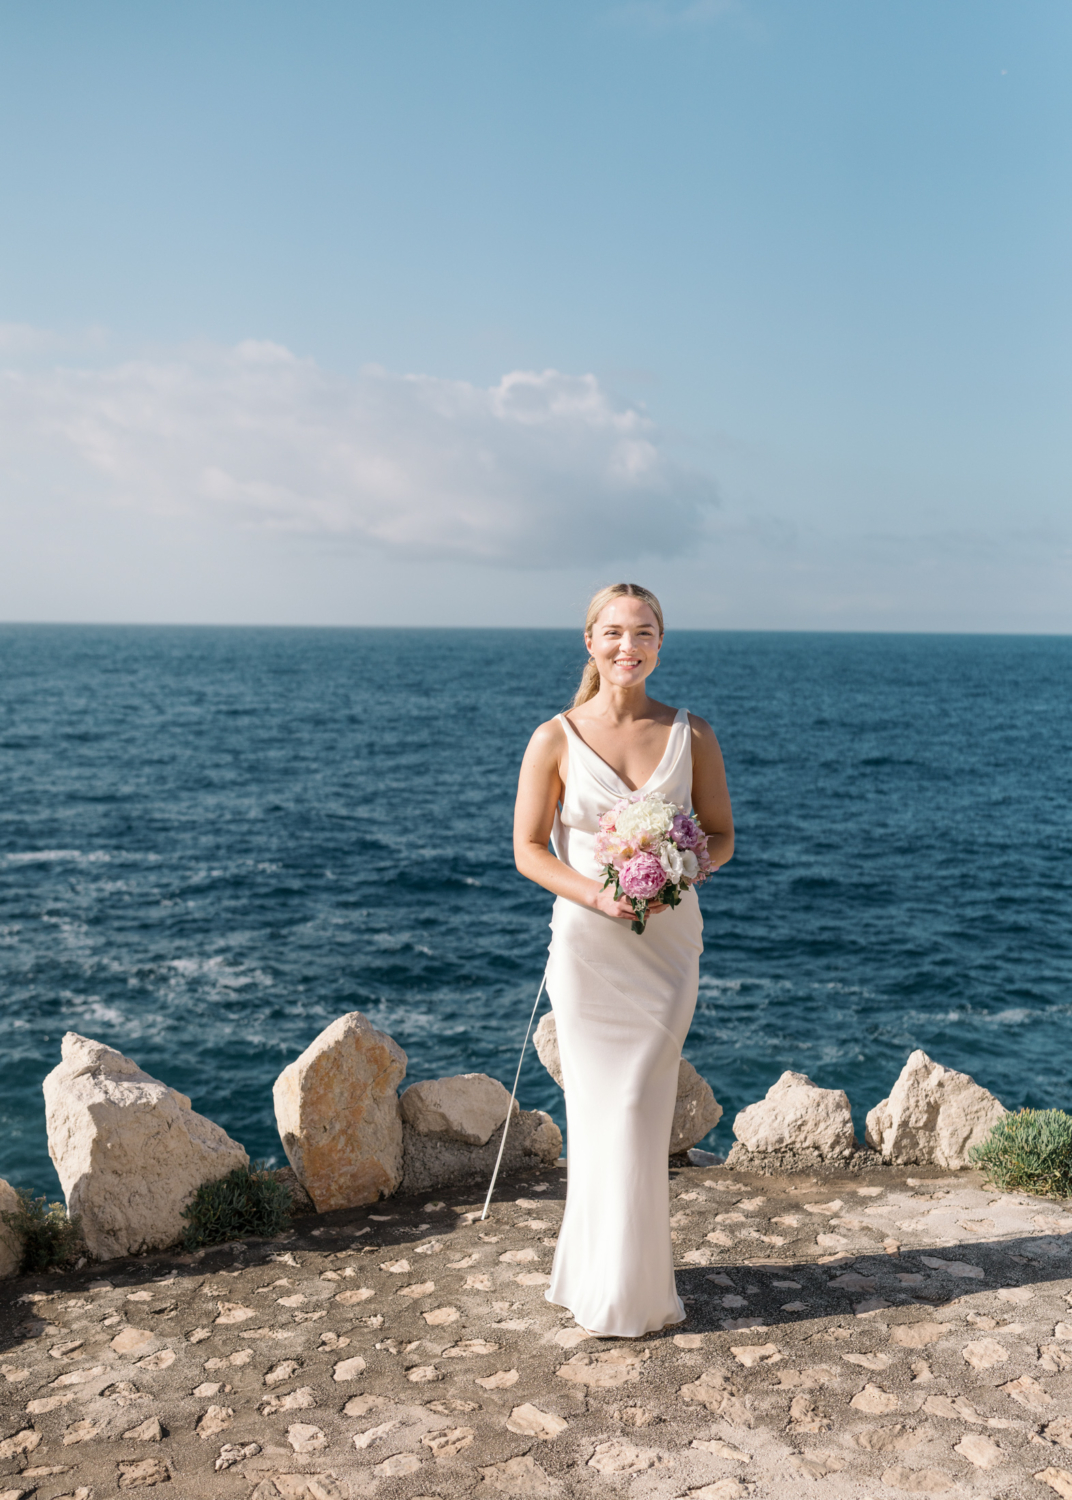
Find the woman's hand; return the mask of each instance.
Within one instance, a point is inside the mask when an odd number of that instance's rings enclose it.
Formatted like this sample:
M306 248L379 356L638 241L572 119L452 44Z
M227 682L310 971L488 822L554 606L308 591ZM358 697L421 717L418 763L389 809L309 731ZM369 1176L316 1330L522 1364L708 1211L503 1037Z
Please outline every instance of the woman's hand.
M610 917L632 922L637 915L628 896L615 897L612 888L608 886L603 888L597 886L595 895L591 903L594 909ZM666 903L649 902L647 909L648 918L667 909Z

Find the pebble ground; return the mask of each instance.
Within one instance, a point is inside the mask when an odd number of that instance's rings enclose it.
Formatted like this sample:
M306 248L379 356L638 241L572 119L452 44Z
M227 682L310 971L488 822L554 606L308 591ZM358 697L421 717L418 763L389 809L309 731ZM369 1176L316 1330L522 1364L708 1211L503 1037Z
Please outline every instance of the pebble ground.
M364 1210L301 1218L282 1239L88 1266L78 1273L11 1280L0 1289L0 1500L97 1500L163 1484L174 1500L332 1500L581 1495L704 1500L951 1495L1072 1500L1072 1208L985 1188L978 1175L885 1170L770 1176L722 1167L671 1169L672 1221L686 1324L630 1341L592 1337L543 1297L566 1185L562 1167L505 1182L486 1222L464 1191L436 1201L395 1200Z

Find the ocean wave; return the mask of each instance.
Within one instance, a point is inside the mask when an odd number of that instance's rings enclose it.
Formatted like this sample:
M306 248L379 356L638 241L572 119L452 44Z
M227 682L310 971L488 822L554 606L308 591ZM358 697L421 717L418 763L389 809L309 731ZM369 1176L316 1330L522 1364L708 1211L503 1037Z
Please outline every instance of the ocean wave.
M272 975L261 968L251 967L218 954L207 957L188 957L168 960L162 967L165 972L170 971L176 980L186 982L207 980L211 988L227 990L241 990L253 985L269 988L274 982Z
M95 863L108 861L111 856L105 851L84 852L79 850L59 849L34 850L33 851L11 852L0 855L0 863L15 865L19 864L69 862Z
M78 1012L79 1025L95 1024L118 1027L124 1027L130 1019L126 1012L113 1005L106 1004L97 997L81 997L71 996L67 999L71 1010Z

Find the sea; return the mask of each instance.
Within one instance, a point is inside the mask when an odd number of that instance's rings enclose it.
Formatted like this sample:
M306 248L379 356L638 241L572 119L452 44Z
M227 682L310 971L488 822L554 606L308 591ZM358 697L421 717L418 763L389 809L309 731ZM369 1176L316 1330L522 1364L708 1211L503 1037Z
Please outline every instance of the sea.
M510 1085L546 957L551 897L515 873L509 836L517 768L530 732L568 703L585 657L579 631L101 627L0 625L0 1176L35 1194L60 1194L48 1153L41 1085L68 1030L108 1043L184 1094L262 1161L284 1162L272 1110L272 1080L337 1016L358 1009L406 1050L409 1081L483 1071ZM685 1051L725 1109L705 1148L725 1153L734 1116L788 1069L848 1092L858 1133L914 1048L971 1075L1010 1107L1072 1107L1072 637L670 631L651 691L710 720L723 746L737 823L737 855L700 892L706 930L698 1005ZM565 1124L563 1097L530 1048L521 1071L519 1100Z

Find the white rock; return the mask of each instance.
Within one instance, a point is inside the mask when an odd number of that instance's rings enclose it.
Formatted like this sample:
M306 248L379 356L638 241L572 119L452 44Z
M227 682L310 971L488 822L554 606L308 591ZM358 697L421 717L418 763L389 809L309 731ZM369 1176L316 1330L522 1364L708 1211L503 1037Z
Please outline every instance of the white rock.
M309 1424L297 1423L287 1427L287 1442L297 1455L306 1455L317 1453L328 1446L328 1440L320 1428Z
M665 1465L669 1456L655 1449L639 1448L620 1439L612 1439L598 1444L592 1456L588 1461L589 1466L604 1474L629 1474L643 1472L651 1468ZM733 1493L746 1493L739 1488Z
M476 1146L484 1146L493 1133L506 1120L511 1096L502 1083L485 1074L473 1073L412 1084L400 1097L402 1118L421 1134L439 1134ZM513 1107L515 1116L519 1109L515 1100Z
M483 1480L480 1493L493 1488L510 1496L546 1496L552 1491L552 1485L545 1471L536 1463L530 1453L479 1469Z
M849 1102L844 1090L819 1088L806 1075L785 1071L763 1098L737 1114L733 1127L734 1134L750 1152L770 1152L786 1149L814 1151L826 1160L851 1156L854 1146L854 1136Z
M192 1110L189 1098L144 1072L135 1062L102 1043L68 1032L62 1042L62 1061L44 1080L49 1152L62 1184L70 1216L80 1215L87 1246L93 1256L106 1259L167 1247L180 1239L187 1224L180 1215L200 1185L249 1164L248 1154L222 1128Z
M723 1112L709 1085L686 1059L682 1058L679 1065L676 1103L668 1154L684 1153L716 1126ZM560 1088L564 1086L554 1013L549 1011L541 1020L534 1034L534 1043L541 1062Z
M534 1045L541 1062L560 1088L564 1088L555 1018L553 1012L549 1012L540 1020L533 1037Z
M23 1250L21 1240L14 1230L0 1218L0 1278L10 1277L18 1274L22 1259ZM4 1179L0 1178L0 1214L17 1212L19 1204L17 1193Z
M396 1089L405 1075L407 1056L393 1039L376 1029L359 1011L340 1016L277 1078L273 1092L277 1125L288 1160L319 1212L362 1205L394 1192L402 1179L402 1120Z
M710 1086L686 1059L680 1058L677 1091L669 1151L671 1155L685 1152L703 1138L717 1125L723 1114L722 1106L717 1102Z
M994 1124L1007 1112L997 1099L968 1076L937 1064L920 1049L910 1055L889 1096L867 1114L866 1143L881 1154L884 1161L899 1165L935 1165L949 1171L969 1165L968 1150L984 1141Z
M568 1422L556 1414L545 1411L530 1403L526 1403L513 1408L506 1422L507 1429L517 1434L534 1437L549 1442L568 1428Z

